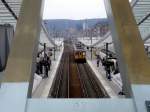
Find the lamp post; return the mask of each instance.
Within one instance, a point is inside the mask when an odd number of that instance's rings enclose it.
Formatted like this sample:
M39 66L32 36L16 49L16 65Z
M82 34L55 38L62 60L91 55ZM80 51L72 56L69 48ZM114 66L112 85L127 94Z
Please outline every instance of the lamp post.
M92 36L92 30L89 30L91 41L91 61L92 59L92 42L93 44L92 39L93 34Z
M54 44L55 44L55 39L57 34L55 33L57 33L54 25L53 27L53 32ZM57 54L55 52L56 46L54 45L53 49L54 53L54 60L56 60L55 55Z

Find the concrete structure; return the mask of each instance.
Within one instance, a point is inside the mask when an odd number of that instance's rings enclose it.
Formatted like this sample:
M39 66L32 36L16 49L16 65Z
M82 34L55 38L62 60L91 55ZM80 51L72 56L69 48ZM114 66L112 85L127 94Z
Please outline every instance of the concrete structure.
M31 89L33 81L33 75L35 60L35 54L37 50L38 43L38 39L41 25L42 5L43 0L23 0L21 11L17 24L16 28L15 37L11 50L10 56L9 56L7 68L4 75L0 90L0 111L5 112L47 112L51 111L58 112L66 111L73 112L97 112L101 111L106 112L148 112L149 106L149 102L145 102L150 100L150 78L149 74L150 72L149 65L149 61L144 51L144 45L137 27L136 21L134 19L130 5L128 0L105 0L107 12L111 25L111 30L113 38L115 45L116 52L118 57L120 69L123 81L124 87L129 93L126 99L58 99L34 99L30 98L31 94Z

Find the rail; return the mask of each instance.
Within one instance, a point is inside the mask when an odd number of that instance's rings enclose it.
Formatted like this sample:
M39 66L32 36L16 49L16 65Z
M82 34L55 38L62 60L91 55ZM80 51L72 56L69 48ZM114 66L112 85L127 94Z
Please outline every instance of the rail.
M81 78L81 74L80 71L79 66L80 65L76 64L78 75L80 81L81 87L83 94L84 97L87 98L89 97L86 87L84 80Z
M92 87L95 92L97 97L101 98L104 97L108 97L108 93L107 95L105 90L104 92L103 86L102 88L101 84L99 84L94 73L92 71L87 64L84 64L83 66L86 71L87 75L88 78L92 86Z
M65 44L66 48L62 57L61 63L59 67L58 71L56 75L56 79L54 83L52 94L51 96L55 98L101 98L106 97L106 94L103 93L103 90L101 90L101 86L100 85L96 79L93 72L92 71L87 65L88 64L84 64L74 63L73 59L73 57L71 58L70 56L74 56L69 54L69 50L71 51L70 46L69 44ZM77 92L77 94L75 93L73 92ZM71 63L72 61L73 63ZM73 88L70 88L71 87Z
M68 55L68 69L67 80L68 82L67 83L68 87L67 85L68 89L67 87L67 96L69 99L69 94L70 88L69 90L70 84L69 80L70 82L69 78L70 80L69 76L70 70L70 57Z

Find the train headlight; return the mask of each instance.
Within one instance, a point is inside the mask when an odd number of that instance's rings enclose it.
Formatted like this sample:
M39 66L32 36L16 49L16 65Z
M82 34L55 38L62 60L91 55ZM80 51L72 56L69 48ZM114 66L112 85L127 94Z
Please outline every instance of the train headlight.
M85 56L85 52L83 52L84 57Z

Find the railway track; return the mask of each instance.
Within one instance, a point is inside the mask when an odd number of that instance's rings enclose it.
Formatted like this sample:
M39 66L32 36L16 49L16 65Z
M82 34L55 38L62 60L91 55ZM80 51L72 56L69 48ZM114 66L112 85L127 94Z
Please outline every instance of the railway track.
M80 83L84 83L81 85L84 85L84 90L86 94L85 93L85 97L90 98L101 98L108 97L108 96L99 82L97 78L91 69L88 65L89 64L78 64L78 68L80 73L80 75L82 82Z
M55 80L55 83L53 83L52 88L53 88L51 92L49 93L49 97L56 98L68 98L69 94L69 68L68 70L69 66L69 56L68 52L64 52L62 56L62 58L58 69L57 72Z
M70 60L71 58L70 63L70 69L69 67L70 71L70 75L68 76L70 76L69 83L69 89L70 87L69 92L69 97L72 98L83 98L84 96L83 89L82 88L81 81L77 67L77 63L76 65L73 60L73 56L74 55L70 54Z
M64 52L62 57L61 62L56 75L54 83L53 83L51 91L49 93L49 97L54 98L101 98L108 97L108 96L97 79L95 75L88 65L89 64L79 64L74 62L73 53L73 51L71 46L68 42L65 46Z

